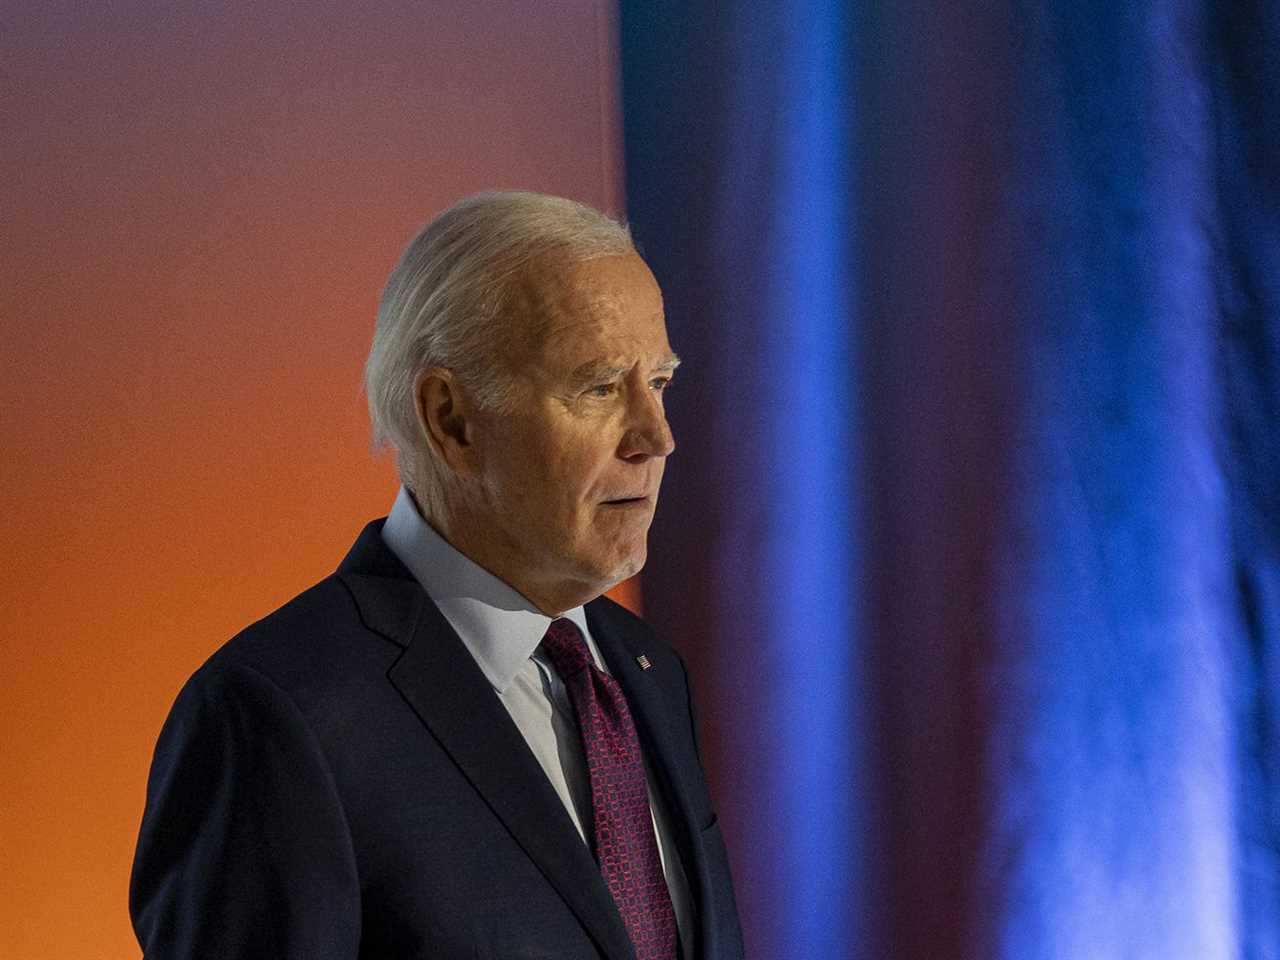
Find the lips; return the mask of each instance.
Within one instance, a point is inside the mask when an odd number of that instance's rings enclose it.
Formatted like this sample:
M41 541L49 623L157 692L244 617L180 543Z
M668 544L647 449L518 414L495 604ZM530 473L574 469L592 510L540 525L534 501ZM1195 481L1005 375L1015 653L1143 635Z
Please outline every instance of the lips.
M646 495L638 495L640 496L623 497L612 499L602 501L603 505L614 506L635 506L647 504L650 498Z

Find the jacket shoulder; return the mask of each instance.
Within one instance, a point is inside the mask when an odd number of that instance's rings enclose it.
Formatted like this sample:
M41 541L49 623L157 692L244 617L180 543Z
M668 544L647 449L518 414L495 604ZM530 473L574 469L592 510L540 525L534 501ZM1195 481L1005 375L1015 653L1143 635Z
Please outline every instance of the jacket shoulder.
M250 669L283 690L296 694L305 689L324 686L379 667L385 670L400 648L364 624L358 605L339 574L327 577L236 634L211 655L198 672L207 675Z

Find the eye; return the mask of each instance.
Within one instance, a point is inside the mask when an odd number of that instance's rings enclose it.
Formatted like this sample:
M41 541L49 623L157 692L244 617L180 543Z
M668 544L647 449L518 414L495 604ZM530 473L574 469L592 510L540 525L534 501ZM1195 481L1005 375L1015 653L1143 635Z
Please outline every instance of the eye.
M606 398L612 395L616 390L616 384L612 383L601 383L591 387L585 392L590 396L600 398Z
M650 387L660 392L665 391L672 381L672 378L668 376L661 376L653 378L650 382Z

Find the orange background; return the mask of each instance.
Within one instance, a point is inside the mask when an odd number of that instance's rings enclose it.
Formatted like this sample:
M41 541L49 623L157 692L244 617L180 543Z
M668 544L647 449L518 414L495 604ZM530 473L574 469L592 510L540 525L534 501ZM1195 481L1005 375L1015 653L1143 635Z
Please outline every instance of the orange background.
M0 873L0 955L26 958L137 957L126 909L127 883L151 750L167 709L185 677L225 638L332 570L367 519L386 513L396 486L391 462L371 457L360 377L379 291L400 249L421 223L460 195L490 186L527 186L619 210L621 193L615 10L607 0L349 4L73 3L7 4L0 36L1 243L0 374L4 556L0 566L3 869Z

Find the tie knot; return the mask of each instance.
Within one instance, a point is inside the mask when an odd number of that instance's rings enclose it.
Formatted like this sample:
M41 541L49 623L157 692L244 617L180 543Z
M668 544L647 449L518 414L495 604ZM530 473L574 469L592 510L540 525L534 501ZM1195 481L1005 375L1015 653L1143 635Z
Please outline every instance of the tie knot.
M574 622L565 618L553 620L542 640L542 648L563 680L594 664L583 634Z

